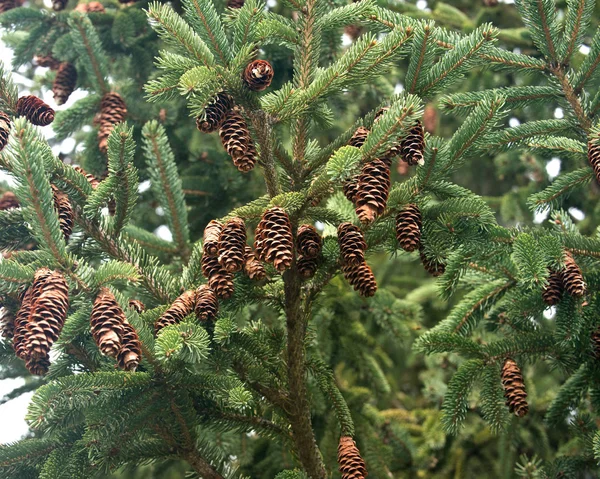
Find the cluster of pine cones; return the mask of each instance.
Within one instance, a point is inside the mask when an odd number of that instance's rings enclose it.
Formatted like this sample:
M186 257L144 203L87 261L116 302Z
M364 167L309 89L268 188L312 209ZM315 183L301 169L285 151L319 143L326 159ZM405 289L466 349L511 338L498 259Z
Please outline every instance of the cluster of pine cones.
M562 270L558 271L552 270L549 272L548 283L542 293L542 297L545 303L551 306L558 304L565 290L570 295L578 298L584 296L586 292L586 285L581 270L570 253L566 252L564 259L564 265Z
M217 294L210 286L203 284L196 290L190 290L185 292L179 296L155 323L155 332L157 333L165 327L180 323L188 315L195 313L197 319L202 322L214 321L218 313L219 305Z

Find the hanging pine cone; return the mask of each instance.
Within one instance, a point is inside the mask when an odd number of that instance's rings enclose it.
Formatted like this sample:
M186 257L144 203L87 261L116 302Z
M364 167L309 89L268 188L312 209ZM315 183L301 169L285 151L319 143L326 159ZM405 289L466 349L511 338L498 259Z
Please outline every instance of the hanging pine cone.
M279 207L275 207L266 211L263 216L256 229L254 248L259 259L266 262L273 264L277 271L282 272L290 267L293 257L293 237L291 223L289 218L285 210Z
M361 223L368 224L373 222L377 217L383 213L386 205L390 187L390 166L380 159L375 159L367 164L363 167L358 180L358 189L356 199L356 211Z
M359 451L352 437L348 436L342 436L340 439L338 449L338 459L339 469L342 479L362 479L366 478L368 474L365 463L361 456Z
M594 172L598 184L600 184L600 137L596 136L588 142L588 160Z
M600 327L599 327L593 331L591 337L593 349L593 352L596 359L600 359Z
M445 271L445 264L438 261L434 258L428 258L425 254L423 248L419 248L420 257L421 261L424 268L428 273L435 277L441 276Z
M299 254L297 258L297 266L299 274L302 278L307 279L312 278L315 274L318 268L318 258L312 258Z
M351 25L347 25L344 29L344 33L349 36L352 40L355 40L363 33L363 29L361 25L357 24L353 24Z
M272 81L274 74L273 68L269 62L265 60L255 60L248 64L243 73L243 79L248 88L253 91L262 91L269 87Z
M54 110L40 99L33 95L19 97L16 106L17 115L26 117L26 119L36 126L46 126L53 122L55 114Z
M6 308L2 308L1 316L0 321L0 331L3 338L10 339L14 338L15 328L15 316L11 311Z
M197 299L195 309L195 314L199 321L204 322L211 321L215 319L218 313L219 305L216 293L207 285L203 284L196 291Z
M127 113L127 108L125 103L122 98L118 93L111 92L104 95L100 104L100 112L98 118L99 127L98 136L98 142L100 151L106 154L108 146L108 139L112 130L116 124L123 122L125 120Z
M6 210L21 207L16 196L13 192L7 190L0 198L0 210Z
M525 416L528 411L528 405L526 399L527 395L521 371L517 364L514 360L507 357L502 368L501 378L505 393L506 404L509 408L510 412L514 412L516 416L521 417Z
M91 315L91 332L96 343L103 354L110 357L116 358L121 348L121 338L123 331L123 325L126 321L125 315L123 311L110 290L102 287L94 303Z
M89 173L87 173L84 169L79 166L73 166L73 169L82 175L85 176L88 181L93 189L96 189L100 182L95 176Z
M362 231L356 226L351 223L346 222L339 225L337 230L339 246L344 265L352 265L357 266L365 261L364 254L367 247Z
M358 192L358 187L359 175L354 175L344 181L343 186L343 192L346 198L354 204L356 203L356 199Z
M307 224L303 224L298 228L297 239L297 252L307 258L315 258L321 254L322 248L322 239L314 226Z
M65 238L65 241L68 241L73 230L74 220L74 213L68 196L53 185L52 188L54 195L54 207L58 215L60 228Z
M156 334L165 327L179 323L187 316L193 312L196 302L196 292L189 290L180 295L155 323L155 328Z
M246 274L251 280L255 280L260 281L266 278L266 273L265 268L261 261L257 258L254 252L250 246L246 246L245 251L246 255L245 259L244 270Z
M402 249L408 252L414 251L420 247L421 231L422 219L420 210L416 204L408 204L396 217L396 237Z
M63 10L66 6L68 2L68 0L52 0L52 6L53 10L58 11L59 11Z
M198 130L205 133L211 133L219 129L226 118L227 114L233 107L233 101L231 97L224 92L220 92L215 98L205 109L204 115L196 118L196 125Z
M0 152L4 149L8 143L10 133L11 123L9 116L4 112L0 110Z
M375 277L371 269L367 263L363 261L363 262L357 265L352 265L346 264L342 266L342 271L346 279L361 296L370 297L376 293L377 285Z
M246 231L244 221L240 218L235 217L229 220L224 226L220 234L218 246L219 252L218 261L225 270L231 273L240 271L244 267L246 252Z
M0 0L0 14L17 7L17 2L14 0Z
M231 297L234 291L233 274L223 269L219 263L217 258L207 255L203 255L202 260L202 273L208 281L210 288L214 290L219 299L227 299Z
M219 238L221 231L223 227L220 223L215 220L211 220L205 228L203 236L203 249L204 255L213 256L217 256L218 252L218 246Z
M105 13L105 9L101 2L96 1L92 1L88 3L80 3L75 7L75 11L83 13Z
M564 288L561 274L555 271L550 271L548 279L548 283L544 289L542 293L542 297L545 303L551 306L558 304L561 298Z
M228 0L227 2L227 6L228 8L237 9L243 7L244 3L244 0Z
M140 314L145 311L145 305L139 300L134 299L130 299L128 303L129 307L133 309L139 314Z
M29 372L34 375L41 376L45 375L48 371L50 366L50 361L49 356L39 357L32 356L26 358L25 365Z
M257 153L246 122L242 116L236 110L231 110L225 120L222 124L219 132L222 144L226 151L231 156L235 166L242 172L248 172L255 166L256 162Z
M37 55L34 57L34 61L38 66L51 69L52 70L57 70L61 63L61 62L57 60L50 55Z
M121 347L117 355L117 363L120 368L126 371L135 371L137 368L141 359L142 352L141 349L141 344L137 333L133 327L126 321L122 324L121 339Z
M359 148L362 147L368 137L369 131L367 128L360 126L355 132L351 138L348 142L348 145Z
M425 144L423 127L420 121L417 121L411 128L408 134L401 142L400 147L402 158L405 162L412 166L424 163L424 152Z
M565 290L572 296L577 297L582 297L586 292L586 285L581 270L570 253L566 253L564 267L562 271L562 279Z
M70 62L62 62L59 67L52 87L55 101L59 105L63 105L68 99L75 89L77 81L77 70Z

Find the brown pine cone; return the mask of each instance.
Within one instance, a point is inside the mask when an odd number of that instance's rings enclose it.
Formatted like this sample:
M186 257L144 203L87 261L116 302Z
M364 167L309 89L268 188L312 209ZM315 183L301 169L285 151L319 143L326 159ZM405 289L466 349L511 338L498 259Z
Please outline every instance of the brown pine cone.
M246 246L245 250L246 256L244 267L245 274L252 280L260 281L266 278L266 271L264 266L260 260L259 261L254 252L250 246Z
M297 241L297 252L307 258L315 258L321 254L322 248L322 239L314 226L307 224L303 224L298 228Z
M354 204L356 203L356 199L358 192L358 185L359 175L355 175L345 180L343 184L343 192L346 198Z
M196 125L198 130L205 133L211 133L219 129L224 121L228 113L234 106L232 98L224 92L220 92L215 98L205 109L204 115L196 118Z
M432 104L428 104L424 109L423 118L423 126L425 131L431 133L429 134L434 134L436 130L437 126L438 114L436 107Z
M596 359L600 359L600 327L599 327L593 331L591 337L594 355Z
M586 285L581 270L570 253L565 253L565 262L564 267L561 273L562 277L562 281L565 289L571 296L578 297L582 297L586 292Z
M445 264L438 261L434 258L428 258L425 254L422 246L419 250L420 256L421 261L424 268L428 273L435 277L441 276L445 271Z
M527 395L521 371L517 364L514 360L507 358L502 368L501 378L505 393L506 404L509 408L510 412L514 412L516 416L521 417L525 416L528 411L528 405L526 399Z
M236 110L230 110L227 117L221 126L219 133L223 146L232 159L239 171L246 172L251 170L255 166L257 153L246 122L242 116Z
M74 212L68 196L53 185L52 188L54 195L54 207L58 215L60 228L65 238L65 241L68 241L73 230L74 220Z
M110 290L102 287L94 303L91 315L91 332L96 343L103 354L110 357L116 358L122 346L121 339L123 332L123 326L126 321L125 313L123 311Z
M359 176L356 200L356 212L362 224L371 224L378 216L382 214L386 206L390 187L390 169L388 164L380 159L376 159L364 165Z
M189 290L180 295L155 323L155 328L156 334L165 327L179 323L187 316L193 312L196 304L196 291Z
M490 7L497 6L499 2L498 0L483 0L483 4L488 7Z
M0 110L0 152L4 149L8 143L10 132L11 126L11 122L9 116L4 112Z
M338 459L339 469L342 479L362 479L366 478L368 474L365 463L361 456L359 451L352 437L348 436L342 436L340 439L338 449Z
M352 265L357 266L365 261L364 254L367 247L362 231L356 226L351 223L346 222L339 225L337 230L339 246L344 265Z
M600 185L600 137L596 136L588 141L588 160L594 172L597 181Z
M52 88L55 100L58 105L63 105L68 99L71 94L75 90L77 81L77 70L71 63L63 62L58 69Z
M195 313L198 320L202 322L211 321L215 319L218 313L219 307L218 299L216 293L207 285L203 284L196 290L197 299L195 309Z
M563 293L564 287L562 279L562 275L558 272L554 271L550 271L548 278L548 283L544 289L542 293L542 298L546 304L552 306L557 304L560 300Z
M347 25L344 29L344 33L349 36L352 40L355 40L361 35L363 31L363 27L361 25L357 24L353 24L351 25Z
M0 198L0 210L6 210L21 207L16 196L13 192L7 190Z
M243 73L243 79L248 88L253 91L262 91L269 87L272 81L274 74L273 68L269 62L265 60L255 60L248 64Z
M359 148L362 147L368 137L369 131L366 127L360 126L355 132L351 138L348 142L348 145Z
M79 173L86 177L86 178L94 190L95 190L100 183L100 182L95 176L91 174L86 172L84 169L79 166L73 166L73 170L74 169Z
M55 114L54 110L40 99L33 95L19 97L16 107L17 115L26 117L26 119L36 126L47 126L53 122Z
M422 219L421 213L417 205L413 203L414 204L408 204L396 217L396 237L402 249L408 252L416 251L420 246Z
M1 314L0 325L0 331L3 338L10 339L14 338L15 328L15 315L11 311L6 308L2 308Z
M52 6L53 10L58 11L59 11L63 10L66 6L68 2L68 0L52 0Z
M0 14L1 14L18 6L16 1L14 0L0 0Z
M83 13L104 13L105 9L103 5L97 1L92 1L88 3L80 3L75 7L75 11Z
M244 0L228 0L227 2L227 6L228 8L237 9L243 7L244 3Z
M425 147L424 130L420 121L417 121L411 128L408 134L401 142L400 147L402 158L405 162L412 166L419 164L422 165L424 162L424 151Z
M273 264L277 271L282 272L290 267L293 259L293 236L291 223L287 214L283 208L277 207L273 207L265 212L256 229L255 236L254 248L259 259L266 262Z
M203 238L203 251L204 255L213 256L217 256L218 252L218 246L219 238L221 231L223 227L220 223L215 220L211 220L205 228Z
M48 371L50 366L50 360L49 356L39 357L32 356L26 358L26 367L31 374L41 376L45 375Z
M318 268L318 258L312 258L299 254L297 258L297 265L298 271L301 277L305 279L312 278L315 274Z
M142 354L140 341L137 333L133 327L126 321L122 324L121 339L121 347L117 355L117 363L120 368L126 371L135 371L140 363Z
M114 92L106 93L100 102L100 112L98 118L99 127L98 136L98 142L100 151L106 154L108 147L108 139L112 130L116 124L123 122L125 120L127 113L127 108L125 102L119 94Z
M50 55L36 55L34 58L34 62L41 67L49 68L52 70L56 70L60 67L61 62L57 60Z
M363 262L357 265L349 265L347 264L342 266L342 271L346 279L361 296L368 297L374 296L377 289L377 284L373 272L367 263L363 261Z
M245 263L246 249L246 231L244 221L240 218L236 217L231 219L225 224L220 233L218 246L219 252L218 261L225 270L231 273L241 271Z
M128 303L129 307L133 309L139 314L140 314L145 311L145 305L139 300L134 299L130 299Z
M225 271L219 263L217 258L207 255L203 255L202 260L202 273L208 281L210 288L214 290L220 299L227 299L231 297L234 291L233 274Z

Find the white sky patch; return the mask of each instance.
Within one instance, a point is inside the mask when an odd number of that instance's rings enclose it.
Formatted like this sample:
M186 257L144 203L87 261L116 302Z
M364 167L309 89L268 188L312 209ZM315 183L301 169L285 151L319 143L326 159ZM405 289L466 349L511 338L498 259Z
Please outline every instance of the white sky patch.
M159 206L155 209L156 214L159 216L164 216L165 214L165 212L163 208Z
M151 181L149 180L145 180L138 184L138 193L142 194L143 193L149 190L151 186Z
M416 4L417 8L423 10L427 9L428 5L428 2L425 0L418 0Z
M564 118L564 112L562 108L558 107L557 107L554 112L554 117L558 119L560 119Z
M509 119L509 126L514 128L515 127L519 126L522 123L515 117L513 117Z
M579 221L583 220L585 217L585 213L579 209L574 207L572 207L568 209L568 213L575 219Z
M521 49L517 47L516 46L513 50L513 53L517 54L521 54Z
M550 209L545 209L534 213L534 220L533 220L535 224L540 224L544 222L547 218L549 214Z
M550 180L554 179L560 173L561 165L561 161L559 158L553 157L546 165L546 171L548 175Z
M315 228L319 230L319 231L323 231L325 227L325 224L323 222L317 221L315 223Z
M580 53L585 54L583 55L587 55L589 54L591 49L590 48L588 45L582 44L579 49Z
M166 225L160 225L154 232L155 235L161 239L165 240L166 241L172 241L173 237L172 233Z
M351 37L348 35L344 33L342 36L342 45L344 46L348 46L352 45L353 41Z
M545 318L550 320L554 318L556 314L556 307L554 306L552 306L543 311L543 315Z
M394 94L398 94L404 91L404 85L401 83L397 83L395 86L394 90Z
M266 5L270 8L274 8L276 7L278 3L277 0L267 0Z

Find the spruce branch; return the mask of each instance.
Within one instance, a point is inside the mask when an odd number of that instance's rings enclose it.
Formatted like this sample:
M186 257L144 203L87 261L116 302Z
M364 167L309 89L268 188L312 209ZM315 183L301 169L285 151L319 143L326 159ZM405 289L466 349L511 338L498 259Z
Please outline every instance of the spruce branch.
M73 45L82 59L85 67L92 82L94 82L94 86L98 93L103 94L108 93L109 87L107 82L108 74L108 67L107 60L97 33L93 25L87 16L79 13L74 13L69 20L69 24L72 29L72 33Z

